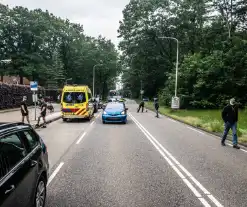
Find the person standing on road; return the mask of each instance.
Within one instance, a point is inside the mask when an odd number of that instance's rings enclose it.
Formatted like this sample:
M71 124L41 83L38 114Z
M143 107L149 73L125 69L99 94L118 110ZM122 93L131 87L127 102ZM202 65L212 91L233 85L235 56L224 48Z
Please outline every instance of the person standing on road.
M60 94L58 94L57 99L58 104L60 101Z
M158 109L159 111L159 106L158 99L156 98L154 98L154 107L156 112L156 116L155 117L159 118L159 112Z
M44 123L43 128L46 128L46 117L47 105L43 97L41 100L41 112L39 117L38 118L38 123L37 121L36 127L39 127L40 119L42 118Z
M145 104L143 100L142 100L139 105L137 112L138 114L141 108L142 108L142 114L144 111L144 106Z
M238 105L233 97L231 100L230 98L230 104L229 104L226 106L224 108L222 112L222 118L225 124L224 125L224 131L221 142L222 146L225 146L225 141L227 137L229 130L232 129L232 134L233 138L232 143L233 141L233 148L240 149L240 148L238 145L237 129L238 115Z
M29 117L29 111L28 110L26 100L27 102L27 97L25 96L24 95L23 100L21 103L21 107L22 121L24 124L24 118L26 117L28 123L30 124Z

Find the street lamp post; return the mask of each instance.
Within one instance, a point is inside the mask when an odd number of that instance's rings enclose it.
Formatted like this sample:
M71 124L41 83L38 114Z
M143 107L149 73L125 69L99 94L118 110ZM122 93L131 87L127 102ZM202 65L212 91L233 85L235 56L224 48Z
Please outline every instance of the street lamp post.
M141 81L141 101L143 98L143 90L142 87L143 89L142 84L142 79Z
M143 83L141 79L140 83L141 81L141 88L140 92L141 96L141 100L142 100L144 92L143 89ZM133 59L138 55L136 54L132 56L130 60L131 60L130 63L132 67L132 65ZM143 66L142 64L142 68L143 70ZM141 77L141 74L140 75Z
M67 81L69 81L73 79L71 78L65 80L65 84L67 85Z
M94 65L93 70L93 98L95 94L94 95L95 91L95 70L97 66L102 65L102 63L97 63L99 64Z
M171 39L176 41L177 45L176 60L176 69L175 84L175 95L173 99L172 97L172 107L177 108L179 108L179 98L177 97L177 93L178 77L178 67L179 51L179 42L177 38L171 37L158 37L161 39Z
M179 51L179 42L177 38L171 37L158 37L161 39L171 39L176 41L177 45L176 61L176 71L175 86L175 97L177 97L177 90L178 76L178 65Z

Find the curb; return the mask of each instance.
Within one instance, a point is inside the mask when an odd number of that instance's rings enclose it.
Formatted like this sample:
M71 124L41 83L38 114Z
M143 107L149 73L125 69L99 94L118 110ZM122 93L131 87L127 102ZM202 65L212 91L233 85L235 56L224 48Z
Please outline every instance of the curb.
M192 128L200 130L207 133L211 135L213 135L218 138L221 139L222 134L218 132L212 132L202 128L194 126L194 125L187 123L183 121L170 116L165 114L161 114L164 116L171 119L179 122L188 126L192 127ZM238 143L239 145L247 148L247 144L239 143ZM228 141L232 141L230 140L232 139L230 135L228 135L227 138ZM153 109L147 108L151 111L154 112Z
M60 119L61 119L62 115L51 119L46 122L46 124L49 124ZM34 127L37 125L35 124L30 125L35 129L41 128L44 124L45 123L41 123L39 126L40 127Z

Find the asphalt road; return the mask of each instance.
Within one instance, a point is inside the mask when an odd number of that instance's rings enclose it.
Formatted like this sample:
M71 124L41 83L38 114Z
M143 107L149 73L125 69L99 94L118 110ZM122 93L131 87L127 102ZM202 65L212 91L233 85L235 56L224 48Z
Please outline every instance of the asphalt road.
M80 122L64 123L60 120L49 125L47 129L39 129L38 133L42 136L48 148L51 169L48 187L47 202L47 207L115 206L119 207L134 206L146 207L157 206L167 207L188 206L216 206L243 207L247 206L246 190L247 182L247 151L234 149L230 146L222 147L218 138L194 129L165 117L155 118L153 112L141 113L136 113L137 104L127 103L129 110L129 116L127 125L117 124L110 124L102 125L100 116L89 122Z

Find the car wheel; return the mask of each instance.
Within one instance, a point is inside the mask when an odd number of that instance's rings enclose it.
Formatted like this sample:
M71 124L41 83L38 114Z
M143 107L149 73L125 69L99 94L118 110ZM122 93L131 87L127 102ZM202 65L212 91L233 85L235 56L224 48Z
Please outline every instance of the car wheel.
M127 120L126 119L123 123L123 124L127 124Z
M63 118L63 122L67 122L67 119L65 118Z
M103 121L101 122L104 124L107 122Z
M35 205L33 206L38 207L43 207L45 206L46 196L46 182L43 176L41 176L38 183L35 194L35 202L34 200Z

